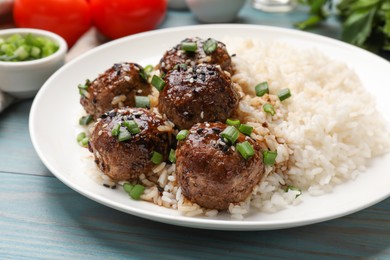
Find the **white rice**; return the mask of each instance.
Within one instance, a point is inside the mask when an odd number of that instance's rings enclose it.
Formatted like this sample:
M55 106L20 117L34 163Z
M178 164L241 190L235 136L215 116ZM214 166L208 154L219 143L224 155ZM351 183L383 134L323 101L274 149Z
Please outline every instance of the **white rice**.
M252 137L263 143L266 148L277 151L276 166L266 166L266 176L254 189L250 197L236 205L231 204L228 210L233 220L241 220L251 210L267 213L272 213L284 209L289 205L295 205L302 203L301 192L316 196L328 193L337 185L352 179L365 169L365 165L374 157L388 152L390 147L390 132L376 107L374 98L364 89L357 75L345 64L329 59L317 50L299 50L280 42L267 42L238 38L224 40L230 53L236 53L232 60L236 72L232 77L242 98L239 104L238 114L240 120L254 126ZM141 176L140 181L147 187L141 199L166 207L177 209L182 215L216 217L219 211L205 209L183 197L181 190L176 181L175 166L163 163L155 167L150 176ZM254 86L263 81L269 82L270 94L259 97L255 97ZM289 88L293 95L282 103L276 95L282 88ZM272 117L263 111L262 106L266 103L271 103L277 112ZM160 193L151 179L151 176L165 190ZM173 124L170 122L160 130L167 131L172 130ZM157 105L157 92L152 92L153 106ZM299 189L286 189L289 185ZM111 181L102 179L112 185Z

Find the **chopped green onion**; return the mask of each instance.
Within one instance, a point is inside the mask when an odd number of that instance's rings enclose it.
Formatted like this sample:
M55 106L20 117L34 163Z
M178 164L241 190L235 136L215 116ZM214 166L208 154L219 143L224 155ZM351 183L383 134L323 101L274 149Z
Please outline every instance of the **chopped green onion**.
M82 116L79 120L79 124L82 125L86 126L87 125L93 121L93 117L92 115L88 115L86 116Z
M153 70L153 66L152 65L148 65L144 68L140 68L139 73L140 77L146 81L148 80L148 78Z
M261 97L267 93L269 93L269 89L268 84L267 82L262 82L255 86L256 97L257 96Z
M23 60L24 60L29 56L29 52L28 52L26 47L24 46L20 46L15 50L14 55L16 55L18 59Z
M85 132L80 132L82 133L79 133L77 137L77 141L81 146L86 147L88 146L89 138L87 137Z
M111 132L112 136L118 136L121 125L122 124L118 123L112 128Z
M171 149L169 154L169 158L168 158L170 162L175 163L176 161L176 157L175 150L173 149Z
M86 147L88 146L89 139L90 138L86 137L82 139L79 143L81 146Z
M124 121L123 124L128 130L130 130L134 128L138 128L138 124L133 120L126 120L128 121Z
M143 185L137 184L131 189L131 190L129 194L131 198L135 200L139 200L141 196L144 192L145 188Z
M281 101L282 101L290 97L291 97L291 93L289 88L284 88L286 89L281 89L283 90L279 91L278 96L280 100Z
M133 120L128 120L130 121L124 121L123 124L131 134L137 134L141 131L137 123Z
M244 141L246 142L238 143L236 144L236 148L241 155L246 160L252 156L253 156L255 152L253 147L248 141Z
M134 185L133 185L129 183L124 183L123 185L123 189L130 195L131 190L134 188Z
M89 96L88 90L89 86L84 84L80 84L78 85L79 93L80 95L88 98Z
M165 85L165 81L160 77L156 75L153 75L151 82L151 83L158 91L162 91Z
M183 140L188 136L189 132L188 130L182 130L177 134L176 139L179 140Z
M144 69L145 73L149 76L151 72L152 72L154 68L153 65L149 65L151 64L147 65Z
M188 52L195 52L197 49L197 43L195 42L182 42L181 45L181 49Z
M234 144L238 138L240 133L239 132L234 126L229 126L223 130L220 134L223 138L227 139L230 143Z
M43 58L52 54L57 51L59 47L57 43L50 39L42 36L38 36L30 34L23 35L19 34L14 34L5 38L0 38L0 61L8 61L12 62L23 61L28 61Z
M275 151L264 151L263 154L263 160L264 164L269 165L274 165L275 163L276 158L277 156L277 152Z
M275 110L273 106L271 105L273 104L267 103L263 105L263 108L264 112L271 114L272 116L275 115Z
M236 119L229 119L229 117L226 121L226 124L231 126L235 126L237 129L240 125L240 120Z
M206 54L210 54L216 50L217 48L217 41L211 38L210 38L204 42L203 47L204 50Z
M126 141L130 139L131 139L131 134L128 130L124 128L120 128L118 136L118 140L119 142Z
M139 70L139 74L142 79L146 81L148 80L148 75L143 68L140 68Z
M244 134L249 136L249 134L250 136L253 130L253 127L249 125L245 124L241 124L238 129L240 132Z
M31 49L30 54L34 59L38 59L41 52L41 51L42 50L37 47L33 46Z
M298 191L298 194L296 194L295 198L299 197L302 193L301 189L298 188L294 186L290 185L288 185L285 190L285 192L288 192L290 190L294 191Z
M148 96L135 96L135 106L139 108L150 108L150 100Z
M160 152L153 151L151 161L155 164L160 164L162 162L163 158L162 154L158 153Z
M86 137L86 133L84 132L82 132L78 134L77 137L77 142L79 142Z
M140 133L141 131L141 130L138 126L137 128L133 128L130 130L131 134L135 134L133 135Z

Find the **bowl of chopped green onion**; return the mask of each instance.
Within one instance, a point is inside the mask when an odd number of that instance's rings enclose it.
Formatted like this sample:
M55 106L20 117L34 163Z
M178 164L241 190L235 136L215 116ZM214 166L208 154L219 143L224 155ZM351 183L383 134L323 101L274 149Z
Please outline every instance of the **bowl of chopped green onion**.
M65 56L68 48L64 39L60 36L51 32L43 30L23 28L0 30L0 90L8 93L18 98L29 98L33 97L48 78L59 68L65 63Z

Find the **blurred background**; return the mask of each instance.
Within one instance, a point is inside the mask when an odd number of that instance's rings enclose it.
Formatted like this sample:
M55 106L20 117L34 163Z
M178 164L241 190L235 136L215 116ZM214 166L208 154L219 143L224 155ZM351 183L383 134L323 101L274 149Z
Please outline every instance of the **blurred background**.
M161 28L210 23L238 23L268 25L293 28L299 30L305 30L342 40L377 53L386 54L390 48L390 2L385 0L268 0L150 0L136 1L114 0L108 1L96 0L0 0L0 29L15 27L23 27L43 29L57 33L66 39L70 48L74 46L87 32L93 30L93 36L89 33L89 41L93 37L97 44L110 40L145 31Z

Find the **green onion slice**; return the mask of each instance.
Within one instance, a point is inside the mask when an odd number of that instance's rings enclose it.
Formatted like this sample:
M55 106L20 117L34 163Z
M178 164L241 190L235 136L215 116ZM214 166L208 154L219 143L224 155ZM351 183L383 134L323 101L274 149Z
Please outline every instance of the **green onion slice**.
M93 121L93 117L92 115L88 115L86 116L82 116L79 120L79 124L85 126L92 122Z
M144 71L148 74L146 75L150 75L150 74L153 70L154 69L153 65L149 65L151 64L147 65L144 69Z
M250 157L254 155L255 152L253 147L248 141L244 141L246 142L238 143L236 144L236 148L238 151L242 156L245 160L249 159Z
M129 193L130 197L135 200L139 200L141 196L144 192L145 188L143 185L137 184L131 189L131 191Z
M231 126L235 126L237 129L240 125L240 120L236 119L229 119L229 117L226 121L226 124Z
M118 141L123 142L121 141L126 141L130 139L131 139L131 134L128 130L124 128L120 128L118 136Z
M123 189L130 195L131 190L134 188L134 185L133 185L129 183L124 183L123 185Z
M126 120L128 121L124 121L123 124L130 132L131 129L138 128L138 124L133 120Z
M113 136L118 136L121 125L122 124L118 123L112 128L111 133Z
M162 162L163 158L162 154L158 152L154 151L153 151L152 155L151 160L154 164L160 164Z
M124 121L123 124L131 134L137 134L141 132L141 131L137 123L133 120L128 120L130 121Z
M81 146L86 147L88 146L89 139L86 134L85 132L82 132L78 134L77 137L77 141Z
M181 45L181 49L188 52L195 52L197 49L197 43L195 42L182 42Z
M151 83L158 91L162 91L165 85L165 81L160 77L156 75L153 75L151 82Z
M150 108L150 100L148 96L135 96L135 106L139 108Z
M249 134L250 136L253 130L253 127L249 125L245 124L241 124L238 129L240 132L244 134L249 136Z
M86 137L82 139L79 143L81 146L86 147L88 146L89 139L90 138Z
M275 115L276 112L275 111L274 107L271 105L273 104L267 103L263 105L263 108L264 112L271 114L272 116Z
M203 47L204 50L206 54L210 54L216 50L217 48L217 41L211 38L210 38L204 42Z
M171 149L169 154L169 158L168 158L170 162L175 163L176 161L176 157L175 150L173 149Z
M183 140L188 136L189 132L188 130L182 130L177 134L176 139L179 140Z
M277 156L277 152L275 151L264 151L263 154L263 160L264 164L269 165L274 165L275 163L276 158Z
M231 144L234 144L238 138L240 133L239 132L234 126L227 126L220 134L223 138L227 139Z
M256 97L257 96L261 97L267 93L269 93L269 89L268 84L267 82L262 82L255 86Z
M142 79L146 81L147 81L148 77L148 76L144 69L142 68L139 69L139 74Z
M278 98L279 96L280 101L282 101L290 97L291 97L291 93L289 88L284 88L286 89L282 89L278 94Z
M82 132L78 134L77 137L77 142L79 142L86 137L86 133L84 132Z

